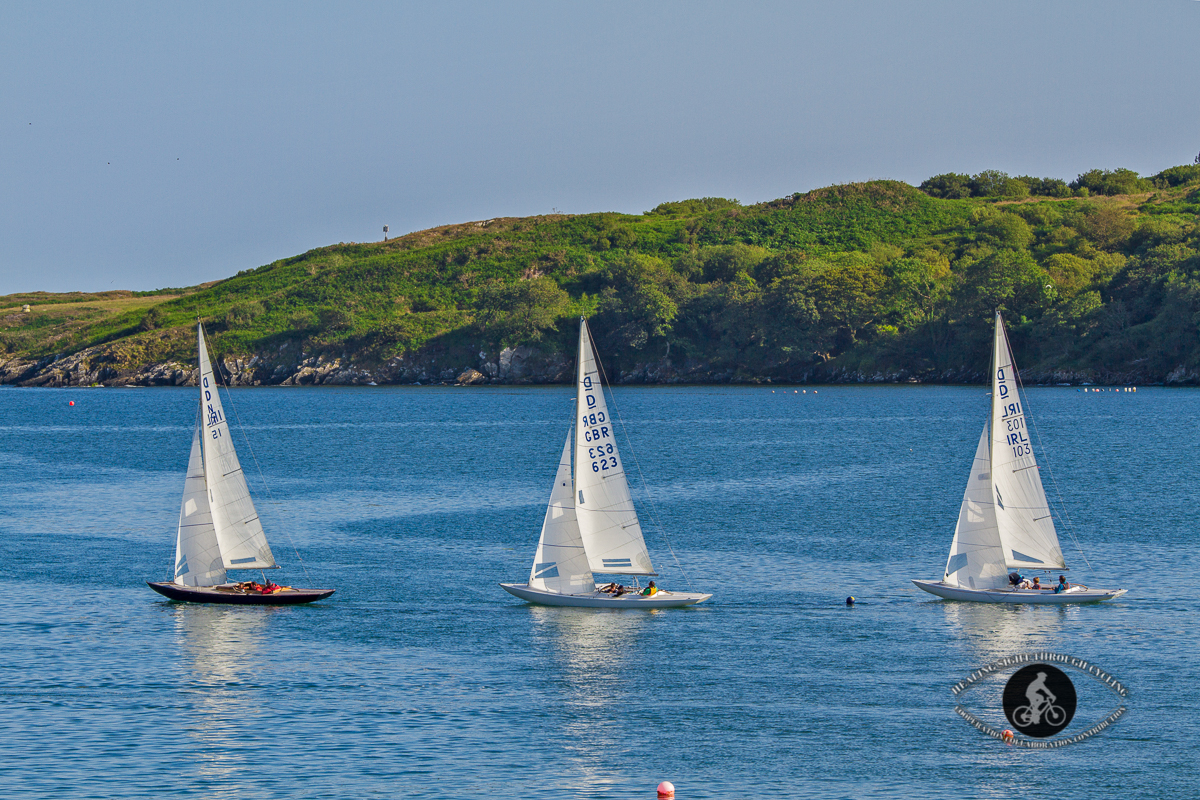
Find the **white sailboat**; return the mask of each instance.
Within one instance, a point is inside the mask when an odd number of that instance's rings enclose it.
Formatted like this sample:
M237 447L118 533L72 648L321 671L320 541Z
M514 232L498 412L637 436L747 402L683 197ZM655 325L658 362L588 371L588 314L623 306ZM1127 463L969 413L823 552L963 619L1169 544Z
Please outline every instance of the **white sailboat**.
M995 321L990 419L984 424L960 510L957 526L942 581L914 580L916 587L946 599L986 602L1054 604L1103 601L1124 595L1127 590L1100 590L1073 583L1066 591L1054 592L1049 584L1045 589L1019 588L1009 575L1023 571L1066 572L1066 566L1027 431L1024 410L1018 393L1017 372L999 311Z
M588 607L653 608L687 606L709 599L711 594L658 590L649 596L632 591L618 595L601 591L592 574L655 576L616 443L586 320L581 319L580 326L574 452L575 472L572 480L572 444L569 432L556 475L529 579L526 584L502 583L503 589L524 600L547 605Z
M300 589L251 582L227 583L227 570L248 569L261 570L277 568L243 474L224 413L206 346L202 326L198 326L199 380L200 397L199 416L194 433L178 524L173 580L165 582L147 582L152 589L172 599L199 602L246 604L302 604L330 596L335 590Z

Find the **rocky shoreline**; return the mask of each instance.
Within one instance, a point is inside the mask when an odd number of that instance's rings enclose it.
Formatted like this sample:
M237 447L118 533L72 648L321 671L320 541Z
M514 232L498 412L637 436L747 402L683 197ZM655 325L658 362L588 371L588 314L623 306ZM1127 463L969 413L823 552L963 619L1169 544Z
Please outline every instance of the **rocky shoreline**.
M516 385L565 384L573 378L574 359L560 352L545 352L526 346L504 349L494 356L481 350L475 355L428 350L396 357L381 363L356 362L352 355L309 354L284 344L278 352L221 358L213 363L230 386L457 385ZM824 366L788 369L786 364L767 376L692 360L675 361L667 358L640 364L612 375L614 383L657 385L688 384L985 384L984 372L970 369L918 372L904 370L867 372ZM197 383L198 369L193 365L169 361L124 370L116 366L107 348L100 346L69 355L38 359L0 358L0 384L35 387L126 386L191 386ZM1153 375L1140 371L1028 370L1022 377L1027 384L1164 385L1200 385L1200 372L1181 366L1165 375Z

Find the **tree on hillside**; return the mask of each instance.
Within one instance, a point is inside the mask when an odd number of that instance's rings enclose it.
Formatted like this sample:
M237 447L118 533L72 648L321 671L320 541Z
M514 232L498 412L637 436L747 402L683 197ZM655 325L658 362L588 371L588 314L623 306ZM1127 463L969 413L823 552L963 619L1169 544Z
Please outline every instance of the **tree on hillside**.
M927 194L933 197L948 199L963 199L971 197L970 176L963 174L949 173L934 176L922 182L918 188Z
M982 240L1001 248L1018 249L1027 248L1033 239L1033 233L1029 225L1021 217L1008 213L998 213L986 217L976 226Z
M985 170L971 177L970 183L971 195L977 197L984 197L1001 196L1005 194L1005 190L1010 180L1007 174L998 170Z
M882 309L882 293L887 284L887 280L883 273L872 264L850 264L829 268L813 277L809 285L809 290L822 319L845 331L848 335L848 341L841 343L846 346L853 345L857 340L858 334L878 317Z
M609 262L596 276L604 285L597 325L598 329L608 331L603 340L607 349L642 350L652 339L665 337L669 331L678 311L677 301L687 294L687 281L659 259L641 254L626 253Z
M541 339L547 330L553 328L557 320L566 310L570 298L551 277L507 283L497 280L486 285L480 290L477 305L476 325L484 335L489 336L497 348Z
M1093 169L1079 175L1076 180L1069 184L1073 190L1087 189L1089 194L1115 195L1128 194L1151 191L1154 187L1151 181L1142 178L1134 171L1122 168L1114 170L1107 170Z
M1108 205L1099 205L1090 207L1080 228L1081 233L1102 250L1116 250L1126 244L1134 230L1134 222L1126 212L1116 206Z

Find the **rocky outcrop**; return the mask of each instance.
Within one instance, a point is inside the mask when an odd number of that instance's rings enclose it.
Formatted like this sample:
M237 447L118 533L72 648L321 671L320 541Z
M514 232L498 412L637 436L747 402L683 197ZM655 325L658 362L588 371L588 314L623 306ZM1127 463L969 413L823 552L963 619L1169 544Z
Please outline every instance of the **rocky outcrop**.
M430 347L380 362L347 351L339 354L305 352L299 342L286 342L274 350L243 356L224 356L213 362L228 386L284 385L289 386L418 384L423 385L546 384L568 383L574 375L574 355L523 346L488 353L487 349ZM901 369L853 370L833 364L772 363L755 370L697 360L662 358L611 372L607 377L616 384L895 383L985 384L988 375L977 369L914 371ZM101 345L69 355L30 359L0 357L0 383L27 386L180 386L197 384L199 370L193 365L169 361L127 368L110 346ZM1167 374L1155 376L1145 371L1030 370L1023 373L1024 384L1200 385L1200 369L1181 365Z

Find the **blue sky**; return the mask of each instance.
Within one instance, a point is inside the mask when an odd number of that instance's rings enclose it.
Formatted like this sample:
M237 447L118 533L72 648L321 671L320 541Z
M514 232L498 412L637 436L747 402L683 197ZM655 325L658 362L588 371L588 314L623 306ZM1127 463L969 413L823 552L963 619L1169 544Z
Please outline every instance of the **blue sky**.
M460 221L551 212L644 211L666 200L720 195L751 203L831 184L886 177L917 183L935 173L989 170L1071 179L1086 169L1126 167L1147 174L1193 160L1200 148L1200 3L1194 0L985 2L665 2L53 4L8 1L0 7L0 293L186 287L333 242L379 240L385 223L394 234Z

